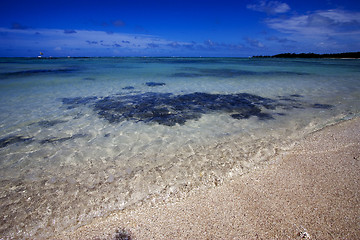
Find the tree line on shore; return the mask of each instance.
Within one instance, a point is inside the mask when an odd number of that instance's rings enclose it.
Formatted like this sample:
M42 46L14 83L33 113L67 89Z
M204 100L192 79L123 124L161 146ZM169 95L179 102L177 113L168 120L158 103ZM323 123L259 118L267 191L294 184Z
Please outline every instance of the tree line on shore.
M347 52L343 53L338 53L326 54L306 53L298 53L300 54L292 53L283 53L270 56L265 56L261 55L257 56L253 56L253 58L360 58L360 52Z

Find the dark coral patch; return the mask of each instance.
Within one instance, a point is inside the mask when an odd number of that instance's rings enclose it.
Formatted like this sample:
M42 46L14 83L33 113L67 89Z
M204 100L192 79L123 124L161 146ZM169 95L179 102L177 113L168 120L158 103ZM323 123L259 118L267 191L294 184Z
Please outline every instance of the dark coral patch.
M63 104L67 105L72 108L82 105L89 105L102 118L106 119L109 123L119 123L123 121L132 121L150 123L156 123L168 126L181 125L185 124L188 120L199 120L203 114L220 113L228 113L233 119L246 119L254 116L261 120L269 120L274 119L273 115L263 110L275 110L279 108L285 110L299 109L304 108L304 103L295 99L303 96L298 95L279 96L277 100L246 93L226 94L215 94L199 92L185 94L175 95L171 93L156 93L154 92L140 93L133 92L128 94L117 94L102 98L98 97L90 97L66 98L62 99ZM315 108L328 109L332 107L331 105L321 104L312 104L311 107ZM273 113L282 117L285 113Z
M69 105L68 108L69 109L71 109L77 107L81 105L85 105L96 100L98 98L96 97L76 97L72 98L63 98L61 99L63 104Z
M13 135L12 135L0 139L0 148L3 148L11 144L21 143L25 142L29 142L28 143L33 141L33 139L32 137L28 137Z
M291 95L290 96L290 97L301 98L304 96L297 94L293 94Z
M187 67L183 67L185 68L180 68L181 72L174 73L169 76L174 77L188 77L192 78L197 77L210 77L229 78L245 76L259 76L280 75L305 75L307 74L296 72L273 71L257 72L259 71L250 71L237 69L223 68L205 68Z
M312 106L313 108L324 109L330 109L334 107L332 105L324 104L313 104Z
M85 77L87 78L83 78L82 80L89 81L95 81L96 79L92 77Z
M143 121L149 123L153 122L168 126L173 126L177 124L183 125L187 120L197 120L204 114L215 112L229 112L233 118L238 119L248 118L252 116L256 116L263 120L272 118L269 114L265 114L261 112L261 107L270 108L272 104L276 104L273 100L254 95L244 93L236 94L216 94L202 93L198 92L189 94L179 95L175 95L168 93L150 93L141 94L105 97L94 104L94 110L102 117L112 123L121 122L125 120Z
M121 89L125 90L131 90L136 89L132 86L127 86Z
M2 73L0 74L0 78L23 77L26 77L34 75L45 74L54 74L71 73L78 70L79 69L71 68L61 68L59 69L42 69L28 70L13 72Z
M159 82L146 82L145 84L150 87L163 86L167 84L160 82Z
M68 121L62 120L45 120L38 122L38 125L42 127L52 127L58 124L59 124L67 122Z
M52 143L60 143L70 140L79 138L83 138L89 136L86 134L74 134L74 135L67 137L62 137L60 138L56 137L45 139L40 141L41 144Z

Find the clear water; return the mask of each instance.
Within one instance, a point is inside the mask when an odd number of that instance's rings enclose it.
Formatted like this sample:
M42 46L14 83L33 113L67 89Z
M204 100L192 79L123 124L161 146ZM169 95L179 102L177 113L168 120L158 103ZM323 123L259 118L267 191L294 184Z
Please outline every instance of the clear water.
M46 237L54 233L75 228L88 223L93 219L153 198L165 199L172 195L185 193L196 187L217 185L226 178L249 171L306 134L338 121L360 115L360 60L334 60L211 58L100 58L36 59L2 58L0 65L0 238Z

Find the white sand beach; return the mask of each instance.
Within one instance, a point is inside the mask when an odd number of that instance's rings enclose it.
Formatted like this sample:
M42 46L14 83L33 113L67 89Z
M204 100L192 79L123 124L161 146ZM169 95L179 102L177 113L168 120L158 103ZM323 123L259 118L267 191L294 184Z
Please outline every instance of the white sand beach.
M166 203L159 203L154 206L140 206L130 210L115 213L105 218L100 218L90 224L73 231L65 232L53 238L60 239L123 239L128 235L128 239L311 239L360 239L360 119L356 118L323 129L312 134L299 141L292 150L280 154L266 164L245 175L236 177L231 180L211 189L198 191L185 198ZM127 234L120 234L122 228Z

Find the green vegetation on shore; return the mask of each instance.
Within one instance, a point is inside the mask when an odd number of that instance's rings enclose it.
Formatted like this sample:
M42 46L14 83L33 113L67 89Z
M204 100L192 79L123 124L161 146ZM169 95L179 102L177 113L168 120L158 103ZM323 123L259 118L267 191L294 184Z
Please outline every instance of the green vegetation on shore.
M263 55L257 56L253 56L253 58L360 58L360 52L347 52L345 53L325 54L305 53L298 53L300 54L292 53L285 53L269 56L261 56Z

